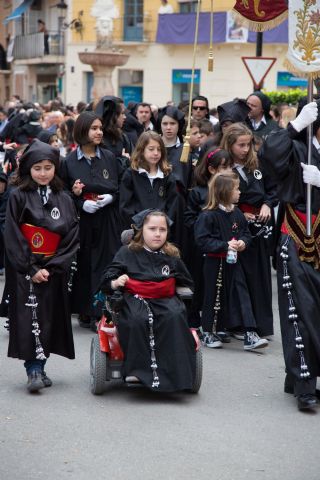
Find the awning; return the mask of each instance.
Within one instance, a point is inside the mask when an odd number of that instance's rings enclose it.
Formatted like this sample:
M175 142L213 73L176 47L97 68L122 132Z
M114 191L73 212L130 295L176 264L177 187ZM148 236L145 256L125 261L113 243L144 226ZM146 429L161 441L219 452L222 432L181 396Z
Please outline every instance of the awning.
M13 20L19 19L27 10L32 4L33 2L33 0L24 0L11 14L4 19L3 23L6 24L10 21Z

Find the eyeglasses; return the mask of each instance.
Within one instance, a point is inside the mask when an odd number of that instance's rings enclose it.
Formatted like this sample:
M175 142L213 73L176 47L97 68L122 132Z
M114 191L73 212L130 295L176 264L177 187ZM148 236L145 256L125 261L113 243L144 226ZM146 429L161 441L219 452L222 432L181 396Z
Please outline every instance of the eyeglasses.
M207 107L205 106L193 106L192 109L194 110L198 110L202 111L207 110Z

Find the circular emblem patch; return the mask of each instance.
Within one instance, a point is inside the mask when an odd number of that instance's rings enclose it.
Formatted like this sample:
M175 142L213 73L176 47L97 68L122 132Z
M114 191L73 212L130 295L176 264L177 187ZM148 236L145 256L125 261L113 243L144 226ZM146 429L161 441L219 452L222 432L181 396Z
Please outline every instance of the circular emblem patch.
M56 220L57 219L61 218L60 217L60 212L58 208L56 207L54 207L51 212L51 217Z
M167 276L171 275L170 274L170 269L168 265L165 265L162 269L162 275Z
M255 178L258 180L260 180L262 178L262 174L260 170L256 169L253 173Z
M109 177L109 173L107 169L104 169L103 172L103 177L106 179L110 178Z
M41 248L44 242L44 239L41 233L40 232L36 232L32 237L31 240L32 246L35 248Z

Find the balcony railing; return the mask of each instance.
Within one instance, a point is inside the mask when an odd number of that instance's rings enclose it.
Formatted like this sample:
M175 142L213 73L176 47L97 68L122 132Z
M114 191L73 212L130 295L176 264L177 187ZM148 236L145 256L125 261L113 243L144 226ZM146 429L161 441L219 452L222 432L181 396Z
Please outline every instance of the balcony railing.
M42 57L47 55L62 56L65 54L64 39L63 33L55 32L50 32L48 38L45 38L44 32L37 33L19 36L15 37L13 55L14 59L28 59Z

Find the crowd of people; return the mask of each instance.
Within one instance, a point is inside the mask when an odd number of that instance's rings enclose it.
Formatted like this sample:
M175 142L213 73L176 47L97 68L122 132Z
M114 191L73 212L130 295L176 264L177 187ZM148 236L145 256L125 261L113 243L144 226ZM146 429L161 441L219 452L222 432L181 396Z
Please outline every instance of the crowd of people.
M190 327L197 329L203 347L216 349L228 344L232 337L242 341L245 352L267 347L273 328L271 265L277 270L281 327L286 368L285 391L297 395L299 410L313 409L317 404L316 382L320 366L320 335L317 326L319 267L318 201L320 182L320 117L316 101L295 108L287 105L273 106L266 95L258 91L243 99L236 98L210 111L207 97L199 95L192 100L190 129L185 146L188 105L185 101L176 107L172 102L161 108L146 102L124 104L122 98L107 96L89 104L64 105L59 98L44 105L23 102L16 96L0 110L0 148L4 153L0 185L1 238L0 267L5 267L6 281L1 307L3 316L9 317L9 356L24 360L31 392L53 384L43 369L50 352L74 358L70 313L78 314L80 326L95 330L103 309L94 297L101 289L109 294L119 288L125 291L125 314L119 322L120 342L125 354L124 377L165 391L190 389L194 367ZM159 338L157 382L143 353L138 362L135 350L148 351L147 317L153 310L156 350ZM314 185L312 197L313 227L311 237L306 234L306 183ZM175 284L194 288L192 302L185 309L175 291ZM313 126L313 165L307 165L306 127ZM165 360L172 332L180 352L171 363ZM147 290L146 282L155 284L148 302L136 303L132 298ZM128 323L128 314L135 320Z

